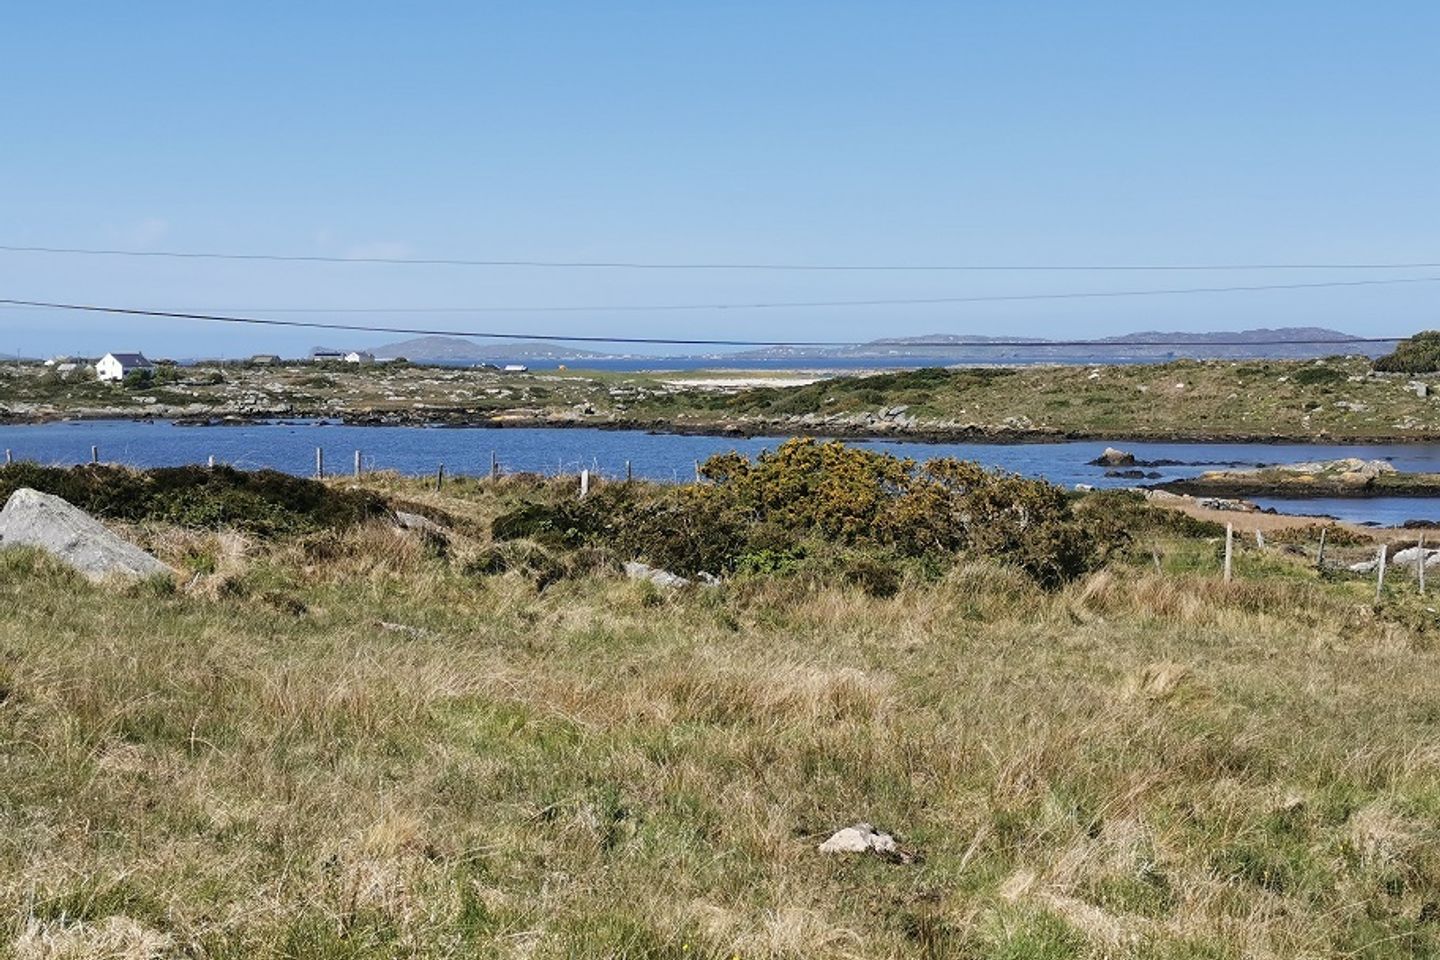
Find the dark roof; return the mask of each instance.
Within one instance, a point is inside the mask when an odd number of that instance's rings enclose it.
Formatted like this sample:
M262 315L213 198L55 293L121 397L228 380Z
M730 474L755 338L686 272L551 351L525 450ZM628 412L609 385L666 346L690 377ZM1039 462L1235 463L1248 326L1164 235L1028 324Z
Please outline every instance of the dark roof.
M142 353L112 353L109 355L125 366L150 365L150 361L144 357Z

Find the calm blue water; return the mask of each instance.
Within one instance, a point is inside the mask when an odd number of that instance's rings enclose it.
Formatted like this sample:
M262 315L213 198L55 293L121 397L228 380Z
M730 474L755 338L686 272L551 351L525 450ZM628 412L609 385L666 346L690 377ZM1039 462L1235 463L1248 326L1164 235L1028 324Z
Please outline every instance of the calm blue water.
M1123 365L1163 362L1166 358L1111 357L1099 360L1094 356L1046 357L1038 360L1033 357L987 354L982 351L975 354L920 357L912 356L826 357L739 357L732 355L716 355L673 357L615 357L564 359L532 359L508 360L498 355L492 362L499 364L514 362L526 365L531 371L552 370L562 366L573 371L591 370L617 372L645 371L738 370L774 371L850 371L888 369L915 369L963 363L1002 366L1027 366L1039 363L1081 365L1100 362L1110 365ZM436 366L469 368L476 365L471 361L439 361Z
M774 371L865 371L895 369L911 369L955 365L1007 366L1060 365L1132 365L1161 363L1188 357L1200 358L1217 356L1215 351L1178 351L1165 356L1129 356L1100 353L1036 356L1022 352L980 348L968 352L925 356L885 355L853 357L751 357L721 354L675 357L648 357L644 356L565 359L508 359L500 352L490 361L497 364L522 363L533 371L552 370L562 366L573 371L591 370L617 372L644 371L739 370ZM1290 354L1275 352L1272 357L1314 358L1334 351L1327 347L1323 350L1302 349ZM476 366L474 361L439 361L434 365L466 368ZM1388 352L1389 346L1380 343L1377 350L1369 350L1367 355ZM1220 359L1243 359L1222 353ZM1367 352L1351 346L1346 352Z
M505 470L573 474L584 468L606 476L622 476L629 460L636 476L663 481L689 480L696 462L716 453L735 450L752 456L783 438L696 437L598 429L363 426L311 422L234 426L177 426L171 423L110 420L0 426L0 447L11 450L15 458L62 465L89 461L91 445L98 445L101 459L141 467L205 462L208 457L242 468L268 467L305 476L313 472L316 446L324 448L328 472L350 472L358 448L366 469L391 469L406 473L430 473L442 462L449 474L488 474L493 451ZM1014 444L930 444L870 440L861 444L919 460L940 456L957 457L1070 486L1081 482L1100 487L1121 487L1191 476L1212 468L1354 457L1391 460L1399 470L1440 472L1440 444L1357 445L1156 443L1112 441L1109 445L1130 451L1141 461L1175 460L1184 464L1140 468L1158 476L1139 479L1105 476L1105 469L1087 464L1108 445L1102 442ZM1400 523L1409 519L1440 519L1440 498L1379 498L1366 500L1262 501L1284 512L1325 514L1361 522Z

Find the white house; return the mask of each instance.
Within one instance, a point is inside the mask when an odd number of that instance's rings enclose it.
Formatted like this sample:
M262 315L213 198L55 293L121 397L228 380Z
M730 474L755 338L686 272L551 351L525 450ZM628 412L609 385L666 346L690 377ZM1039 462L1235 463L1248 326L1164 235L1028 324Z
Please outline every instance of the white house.
M504 372L515 373L528 372L528 366L517 363L505 364L503 370Z
M375 362L375 358L373 354L363 351L354 351L345 355L344 360L349 363L354 363L358 364L363 363L367 364Z
M133 371L140 370L154 372L154 365L140 353L108 353L95 364L98 379L102 381L119 381Z

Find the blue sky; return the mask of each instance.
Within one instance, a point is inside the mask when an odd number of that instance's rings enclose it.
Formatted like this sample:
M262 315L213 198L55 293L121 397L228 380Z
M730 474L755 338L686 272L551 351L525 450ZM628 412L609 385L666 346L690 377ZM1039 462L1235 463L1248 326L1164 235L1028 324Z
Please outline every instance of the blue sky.
M418 257L907 263L1233 262L1439 260L1440 6L1433 3L771 3L25 4L7 12L1 43L0 244ZM954 296L1332 279L1335 274L883 274L571 271L135 260L0 253L0 296L176 309L398 308L369 320L521 332L844 339L937 332L1077 336L1131 331L1320 324L1361 334L1437 327L1438 285L1113 300L708 313L585 313L407 317L401 307L645 304ZM381 343L386 335L285 332L0 309L0 352L100 351L122 347L180 356Z

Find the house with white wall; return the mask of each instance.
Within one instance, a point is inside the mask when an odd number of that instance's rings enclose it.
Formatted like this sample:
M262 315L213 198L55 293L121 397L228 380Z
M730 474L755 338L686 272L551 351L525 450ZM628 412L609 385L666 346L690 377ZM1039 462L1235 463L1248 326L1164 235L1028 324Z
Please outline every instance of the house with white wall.
M154 372L154 364L138 352L136 353L108 353L95 364L97 379L104 381L122 381L126 375L137 370Z

